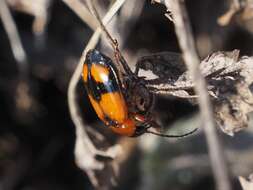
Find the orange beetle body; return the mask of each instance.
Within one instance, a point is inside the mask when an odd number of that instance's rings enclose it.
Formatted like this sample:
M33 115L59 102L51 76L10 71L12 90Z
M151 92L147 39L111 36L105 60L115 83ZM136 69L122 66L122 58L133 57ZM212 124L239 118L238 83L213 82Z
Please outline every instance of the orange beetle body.
M82 75L86 90L91 103L99 119L103 121L110 129L116 133L127 136L138 136L137 131L137 124L141 123L143 122L138 119L143 117L133 113L129 113L127 105L124 96L122 92L122 86L118 76L118 72L111 60L111 59L96 50L91 50L86 54L86 59L83 65L83 70Z

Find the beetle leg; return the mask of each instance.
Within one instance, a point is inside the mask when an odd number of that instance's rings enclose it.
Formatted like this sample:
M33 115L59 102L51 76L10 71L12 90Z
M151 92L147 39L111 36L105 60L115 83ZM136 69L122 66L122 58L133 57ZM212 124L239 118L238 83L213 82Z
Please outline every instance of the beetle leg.
M122 66L126 74L132 77L134 76L134 74L128 65L125 59L121 53L118 47L118 43L116 39L114 39L114 54L117 64Z
M142 133L149 133L157 136L169 138L178 138L185 137L194 133L199 129L197 128L196 128L192 130L189 132L185 133L181 135L175 135L165 134L160 131L162 131L162 127L151 118L151 120L148 120L144 125L146 124L145 131Z
M141 62L137 62L135 66L135 69L134 73L137 77L139 72L139 71L141 67Z
M134 136L134 137L139 136L147 132L148 130L149 132L149 128L153 128L155 130L160 132L161 130L161 126L155 122L152 118L152 116L150 116L149 119L136 128L136 130Z

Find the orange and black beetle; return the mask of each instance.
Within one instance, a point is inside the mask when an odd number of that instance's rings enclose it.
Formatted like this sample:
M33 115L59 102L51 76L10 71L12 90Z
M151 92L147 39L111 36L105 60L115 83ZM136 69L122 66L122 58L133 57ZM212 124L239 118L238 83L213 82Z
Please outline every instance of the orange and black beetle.
M119 78L119 74L111 59L96 50L91 50L87 53L85 62L83 65L83 79L88 96L93 107L96 113L100 119L116 133L123 135L130 136L136 136L140 135L142 131L145 132L144 128L145 119L144 115L129 112L129 108L122 87L122 83ZM142 130L138 129L142 127Z
M150 93L146 87L145 81L142 77L138 77L137 74L133 73L128 66L123 57L118 56L119 64L121 64L125 71L125 73L119 73L118 69L115 66L111 59L98 51L94 49L88 52L83 66L82 76L87 93L91 103L98 117L113 131L121 135L133 137L138 136L144 133L152 133L156 135L167 137L180 137L188 135L190 133L179 136L175 135L168 135L147 131L151 127L160 128L153 120L150 114L150 110L153 103L153 94ZM118 76L121 74L121 78Z

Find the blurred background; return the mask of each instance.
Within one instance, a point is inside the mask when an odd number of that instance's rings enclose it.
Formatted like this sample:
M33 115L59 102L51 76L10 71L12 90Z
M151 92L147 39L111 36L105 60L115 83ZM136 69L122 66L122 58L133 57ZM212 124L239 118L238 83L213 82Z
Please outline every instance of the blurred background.
M0 9L1 20L0 27L0 190L51 190L94 189L86 174L77 167L74 160L75 129L70 117L67 101L67 90L70 78L88 41L93 33L92 29L79 18L63 1L49 0L32 1L26 0L6 0L1 0ZM188 137L179 139L166 139L148 135L136 138L121 138L108 131L97 118L88 100L81 80L78 89L79 103L82 115L86 122L106 136L103 144L97 144L98 148L108 147L114 144L122 144L124 159L119 165L119 171L116 177L117 186L107 185L105 179L105 189L178 190L215 189L206 143L202 130ZM173 25L164 15L166 11L165 7L142 0L134 1L129 0L124 6L108 28L118 40L123 53L132 68L140 56L163 51L180 52ZM186 0L187 7L199 55L202 59L212 52L239 49L241 54L251 56L253 48L253 24L250 15L245 19L235 15L229 19L223 18L221 25L216 21L226 14L230 8L232 1L208 0ZM164 96L157 96L154 110L154 114L164 126L169 126L171 134L181 134L200 126L198 108L183 100ZM231 137L219 132L228 161L234 190L241 189L237 176L241 175L247 177L253 170L253 144L252 131L251 127ZM11 26L4 4L8 6L19 35L24 52L13 52L6 26ZM96 48L111 56L111 49L106 40L101 40ZM100 0L98 7L102 16L111 1ZM107 174L106 169L100 173L100 181Z

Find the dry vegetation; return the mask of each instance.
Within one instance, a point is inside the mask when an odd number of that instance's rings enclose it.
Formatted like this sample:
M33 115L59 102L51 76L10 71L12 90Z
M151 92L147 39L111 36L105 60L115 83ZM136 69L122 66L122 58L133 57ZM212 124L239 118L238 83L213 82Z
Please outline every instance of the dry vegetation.
M253 7L251 0L201 0L197 1L187 0L155 0L151 1L111 0L64 0L60 1L48 0L0 0L0 15L1 21L0 34L0 106L0 189L6 190L23 189L165 189L189 190L194 189L210 189L225 190L236 189L251 190L253 185L252 179L253 167L252 113L253 105L253 59L252 55ZM87 51L95 48L112 57L115 50L126 59L130 67L139 69L139 75L146 78L148 90L155 95L156 99L152 114L164 128L166 134L182 134L199 127L199 131L187 137L176 139L167 139L148 134L135 138L120 137L108 130L97 118L89 103L81 78L82 67ZM114 39L118 39L119 51L115 45Z

